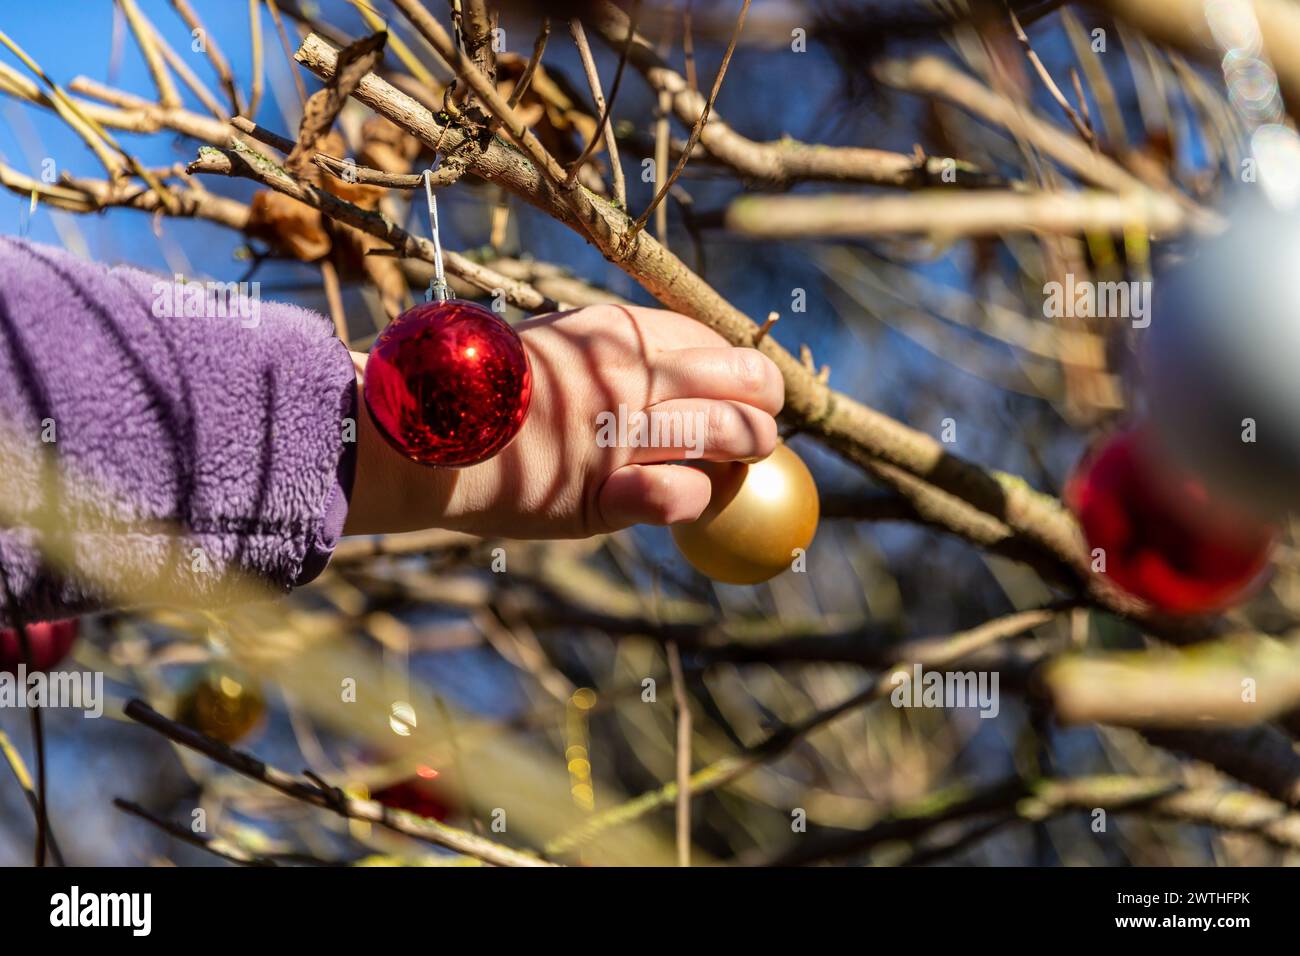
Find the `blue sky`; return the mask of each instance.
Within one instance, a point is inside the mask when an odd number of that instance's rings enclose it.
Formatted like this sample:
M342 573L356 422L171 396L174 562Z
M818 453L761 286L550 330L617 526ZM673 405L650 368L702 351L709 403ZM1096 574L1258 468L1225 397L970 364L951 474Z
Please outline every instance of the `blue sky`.
M60 0L56 2L8 3L0 14L0 27L62 86L81 74L152 99L155 92L135 41L123 23L119 25L118 53L114 55L114 5L106 0ZM205 223L168 222L161 240L155 236L148 216L128 211L113 211L103 217L65 216L66 228L82 233L89 255L104 262L128 261L159 270L171 270L180 259L192 259L195 270L221 269L240 239ZM6 98L0 108L0 154L9 165L25 172L39 174L42 159L52 158L59 172L101 178L104 172L89 148L53 114L37 108L21 106ZM231 62L235 75L246 82L251 70L247 4L231 0L215 3L198 0L193 4ZM283 53L268 15L262 13L268 89L258 118L283 130L287 124L278 104L288 92L287 106L296 110L296 97ZM140 0L139 6L203 81L216 91L216 80L203 53L192 52L190 31L166 0ZM61 236L47 209L28 216L28 200L6 193L0 196L0 233L26 235L37 241L63 244L67 231ZM145 136L114 132L119 141L148 165L165 165L194 158L195 144L166 134ZM245 196L251 191L243 184L228 183L217 186L218 191ZM192 95L181 86L188 107L203 111ZM22 69L16 58L5 49L0 56L6 63Z

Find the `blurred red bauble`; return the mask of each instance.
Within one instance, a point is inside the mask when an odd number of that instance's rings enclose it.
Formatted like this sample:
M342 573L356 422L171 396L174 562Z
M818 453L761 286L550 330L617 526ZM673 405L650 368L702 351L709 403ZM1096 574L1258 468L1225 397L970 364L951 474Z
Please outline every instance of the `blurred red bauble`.
M409 812L422 817L443 821L452 814L453 808L445 788L436 783L440 773L432 768L421 767L413 777L371 792L372 799L391 809Z
M69 652L79 633L79 619L72 618L48 622L39 622L27 625L26 630L30 652L30 660L25 661L21 642L16 630L8 628L0 629L0 672L14 673L19 665L26 662L29 671L42 671L50 669L62 661Z
M1105 576L1126 591L1171 614L1193 614L1219 611L1246 598L1266 567L1277 538L1276 529L1246 515L1221 500L1213 499L1198 479L1172 470L1144 430L1136 429L1113 436L1085 456L1067 485L1066 501L1079 520L1090 550L1103 549Z
M525 348L518 334L499 315L472 303L454 299L428 302L403 312L380 333L370 352L365 371L364 398L371 417L385 438L407 458L431 466L462 467L485 461L503 449L517 434L525 419L531 396L531 371Z

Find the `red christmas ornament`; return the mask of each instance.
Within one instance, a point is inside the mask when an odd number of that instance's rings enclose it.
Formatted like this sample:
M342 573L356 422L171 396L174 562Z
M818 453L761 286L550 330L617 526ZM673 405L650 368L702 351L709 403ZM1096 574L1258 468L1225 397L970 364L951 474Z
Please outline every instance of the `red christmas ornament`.
M371 798L389 808L409 812L426 818L444 821L452 814L453 808L446 795L435 782L440 775L438 770L422 765L413 777L372 792Z
M372 419L389 442L410 459L430 466L463 467L485 461L503 449L517 434L527 414L532 388L530 363L519 335L497 314L464 300L430 301L403 312L380 333L371 350L365 371L364 398Z
M1196 614L1221 610L1245 598L1267 565L1277 537L1277 530L1210 496L1202 482L1167 465L1146 432L1140 429L1119 433L1085 456L1067 485L1065 499L1080 522L1090 549L1103 549L1105 575L1118 586L1171 614Z
M79 630L79 620L74 618L48 622L38 622L25 626L30 652L30 661L24 658L22 643L16 630L8 628L0 629L0 672L14 673L20 664L26 663L28 671L45 671L55 666L64 659L77 638Z

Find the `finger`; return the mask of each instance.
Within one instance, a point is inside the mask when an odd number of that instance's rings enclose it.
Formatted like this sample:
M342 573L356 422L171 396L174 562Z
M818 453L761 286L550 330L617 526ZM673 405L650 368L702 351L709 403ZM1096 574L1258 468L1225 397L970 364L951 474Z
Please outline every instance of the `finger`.
M621 421L619 435L606 433L605 439L615 439L619 446L630 449L630 462L643 464L700 459L713 461L756 460L766 457L774 450L778 437L775 419L765 411L743 402L690 399L678 399L658 403L642 411L627 415L625 430Z
M656 355L650 363L651 381L651 398L649 404L674 399L691 398L740 401L755 406L772 415L779 413L784 404L785 388L781 373L772 361L755 349L728 347L719 348L700 347L675 349Z
M619 530L634 524L668 525L695 520L709 503L711 492L710 479L696 468L672 464L644 465L633 464L621 467L608 476L598 495L598 511L607 531Z
M702 347L729 347L727 340L704 324L674 311L627 304L607 306L626 315L648 331L653 341L667 348ZM662 342L665 337L669 338L670 342Z

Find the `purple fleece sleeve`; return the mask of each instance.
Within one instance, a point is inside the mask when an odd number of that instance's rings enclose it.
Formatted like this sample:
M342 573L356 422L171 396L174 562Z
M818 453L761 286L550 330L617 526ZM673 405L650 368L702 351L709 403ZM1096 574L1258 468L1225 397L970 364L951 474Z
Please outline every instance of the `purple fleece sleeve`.
M56 248L0 237L0 623L63 617L92 610L160 603L210 606L246 596L284 592L321 572L343 528L356 449L346 424L356 413L355 375L348 352L322 316L292 305L237 297L210 286L202 295L173 279L86 262Z

